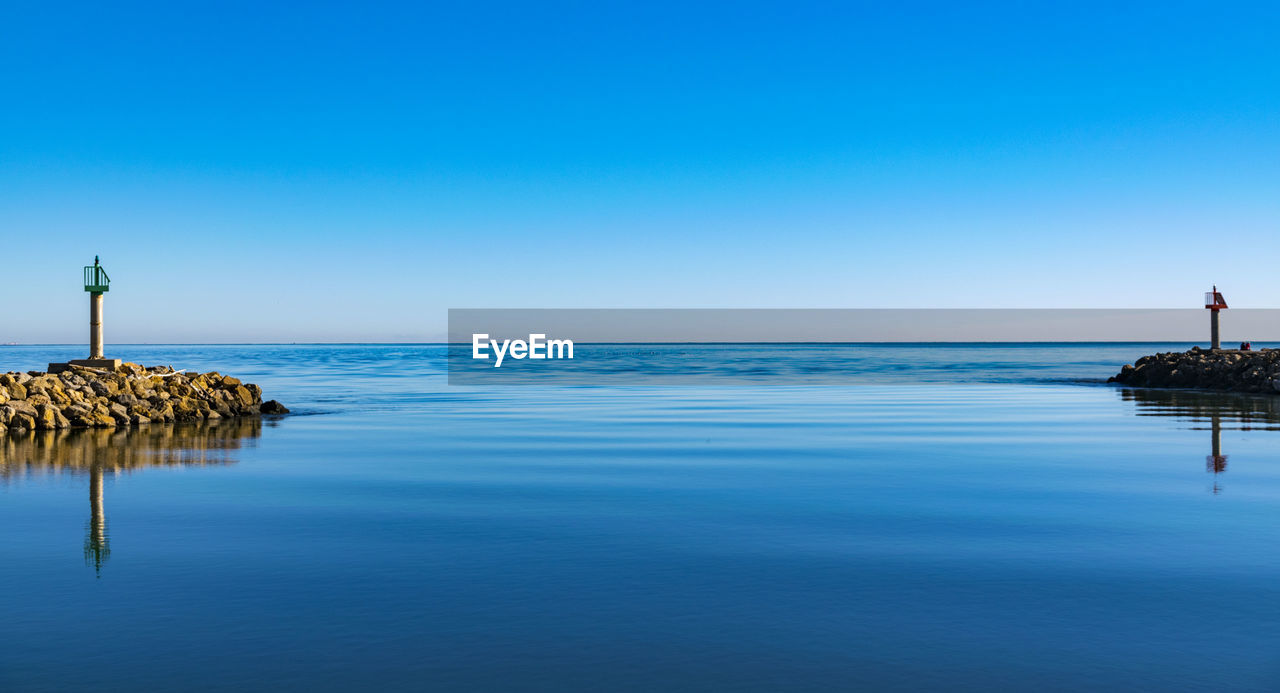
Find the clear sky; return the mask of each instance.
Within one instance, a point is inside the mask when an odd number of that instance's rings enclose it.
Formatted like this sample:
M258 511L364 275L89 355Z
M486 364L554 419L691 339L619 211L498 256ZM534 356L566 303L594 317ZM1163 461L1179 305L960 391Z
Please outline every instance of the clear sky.
M1194 307L1214 281L1235 307L1280 307L1280 7L1272 3L804 3L297 3L4 3L0 24L0 342L84 342L88 315L79 269L99 253L114 280L107 307L107 342L412 341L442 339L448 307Z

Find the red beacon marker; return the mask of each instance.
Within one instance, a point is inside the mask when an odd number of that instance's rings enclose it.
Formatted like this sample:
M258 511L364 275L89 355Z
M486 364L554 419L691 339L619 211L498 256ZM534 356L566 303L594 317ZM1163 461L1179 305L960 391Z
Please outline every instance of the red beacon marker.
M1216 288L1215 284L1211 292L1205 292L1205 308L1211 310L1211 350L1220 350L1219 319L1219 310L1229 308L1222 294Z

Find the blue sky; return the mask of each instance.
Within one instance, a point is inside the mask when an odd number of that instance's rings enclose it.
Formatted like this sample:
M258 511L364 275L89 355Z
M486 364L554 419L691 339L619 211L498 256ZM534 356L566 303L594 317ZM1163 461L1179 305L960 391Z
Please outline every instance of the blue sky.
M1236 307L1280 307L1275 267L1280 253L1280 10L1268 4L944 3L586 3L88 4L8 3L0 12L0 342L82 342L87 318L79 268L99 253L115 281L107 300L107 342L302 341L413 341L440 339L449 307L1192 307L1215 281Z

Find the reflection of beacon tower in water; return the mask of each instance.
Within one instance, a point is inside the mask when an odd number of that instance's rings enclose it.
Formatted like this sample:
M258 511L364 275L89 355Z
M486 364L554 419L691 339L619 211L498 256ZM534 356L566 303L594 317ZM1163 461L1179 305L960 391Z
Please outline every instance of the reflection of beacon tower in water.
M109 557L110 551L107 536L105 514L103 499L103 465L94 462L90 469L90 483L89 487L90 505L90 519L84 547L84 554L86 563L92 566L99 574L103 565Z
M1227 465L1227 456L1222 454L1221 447L1221 428L1220 415L1216 412L1211 415L1211 454L1206 457L1206 470L1215 474L1214 487L1214 493L1218 493L1220 489L1217 482L1216 475L1226 471Z

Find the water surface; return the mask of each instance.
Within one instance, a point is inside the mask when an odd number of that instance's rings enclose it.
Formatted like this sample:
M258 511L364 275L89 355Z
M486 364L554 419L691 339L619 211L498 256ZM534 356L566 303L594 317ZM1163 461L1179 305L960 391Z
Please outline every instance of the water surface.
M777 347L759 366L786 371L799 362L835 360L867 375L844 384L670 387L463 388L446 386L441 346L123 346L115 354L130 360L237 374L300 413L275 421L0 437L0 690L353 690L620 690L1041 689L1271 690L1280 685L1280 446L1280 405L1270 398L1117 389L1100 382L1138 355L1187 345L876 346ZM78 354L77 347L4 347L0 370L34 368Z

